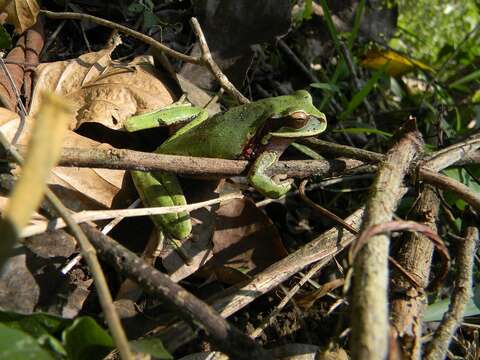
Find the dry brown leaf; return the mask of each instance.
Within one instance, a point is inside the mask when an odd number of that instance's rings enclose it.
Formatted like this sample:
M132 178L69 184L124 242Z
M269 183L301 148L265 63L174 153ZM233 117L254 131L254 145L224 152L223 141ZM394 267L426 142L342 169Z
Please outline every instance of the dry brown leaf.
M252 201L245 199L235 199L221 206L217 212L217 216L215 224L215 231L212 239L214 256L207 266L209 268L222 266L226 266L234 268L250 275L259 272L288 254L282 243L281 238L277 229L266 215L259 209L255 205Z
M16 32L23 33L27 29L36 23L40 8L36 0L0 0L0 12L4 12L8 14L7 23L14 24Z
M32 101L31 115L35 113L38 105L38 92L47 89L64 95L76 104L78 112L75 124L70 128L75 129L85 122L96 122L115 130L123 129L123 122L133 115L150 111L163 107L173 102L173 97L155 71L151 57L143 56L138 57L129 63L123 63L111 60L110 55L119 42L119 40L109 47L100 51L85 54L76 59L42 64L37 68L37 79Z

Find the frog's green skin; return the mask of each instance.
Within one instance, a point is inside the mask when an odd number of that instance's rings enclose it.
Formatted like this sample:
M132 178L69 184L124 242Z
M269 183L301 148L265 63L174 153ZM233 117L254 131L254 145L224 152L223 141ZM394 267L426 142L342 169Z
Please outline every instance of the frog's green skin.
M155 152L165 154L232 159L241 158L255 136L259 134L270 119L294 117L300 113L305 120L302 127L296 128L284 126L265 135L260 141L265 146L265 150L257 156L249 174L249 181L258 191L269 197L278 198L290 190L291 182L278 183L266 174L268 168L276 162L281 154L277 151L269 151L267 143L275 138L295 138L315 136L324 131L326 127L326 117L312 103L312 98L308 92L301 90L289 95L270 98L235 107L209 118L206 112L202 109L182 104L176 104L151 113L134 116L125 122L126 131L133 131L160 126L168 126L179 122L190 121L162 144ZM182 205L186 203L181 188L175 175L167 172L149 172L133 171L132 176L143 202L147 206L163 206ZM191 225L188 213L182 213L152 216L154 222L173 237L181 240L191 233Z

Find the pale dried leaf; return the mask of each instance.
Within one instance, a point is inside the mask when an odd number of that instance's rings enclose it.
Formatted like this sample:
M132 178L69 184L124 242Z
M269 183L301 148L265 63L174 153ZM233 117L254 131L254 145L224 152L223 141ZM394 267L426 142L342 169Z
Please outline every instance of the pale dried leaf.
M27 29L36 23L40 8L36 0L0 0L0 12L4 12L8 15L7 19L7 23L14 24L16 32L23 33Z
M54 191L59 195L66 206L73 210L79 211L86 209L98 209L111 207L113 201L122 186L126 171L120 170L56 167L50 172L52 173L48 182ZM31 117L26 117L24 125L20 126L20 119L18 115L4 108L0 108L0 130L10 142L20 130L23 129L17 143L23 145L27 144L33 124ZM87 148L106 147L110 145L102 144L77 134L72 131L67 131L64 141L64 146L69 147Z

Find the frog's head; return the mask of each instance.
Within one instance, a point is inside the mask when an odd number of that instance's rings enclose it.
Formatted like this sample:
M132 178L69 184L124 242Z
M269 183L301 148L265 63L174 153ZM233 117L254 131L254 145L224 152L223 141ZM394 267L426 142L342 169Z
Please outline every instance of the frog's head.
M282 126L279 130L270 133L271 136L280 137L295 138L316 136L324 131L327 126L327 122L325 114L318 110L313 104L311 95L306 90L300 90L287 97L288 104L285 109L282 115L291 119L290 120L287 126Z

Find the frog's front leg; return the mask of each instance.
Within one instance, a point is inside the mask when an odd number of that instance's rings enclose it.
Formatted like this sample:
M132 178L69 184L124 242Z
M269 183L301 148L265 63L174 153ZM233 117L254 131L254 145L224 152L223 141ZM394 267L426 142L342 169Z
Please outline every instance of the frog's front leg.
M167 127L184 123L187 123L200 117L203 118L209 117L204 109L187 104L179 103L175 103L164 108L150 112L133 116L126 120L123 127L129 132L133 132L158 127Z
M269 174L269 169L277 162L284 151L293 141L293 139L276 137L273 137L265 147L260 155L255 160L249 172L248 179L251 184L262 194L270 198L279 198L286 194L291 188L292 180L279 181L274 177Z

